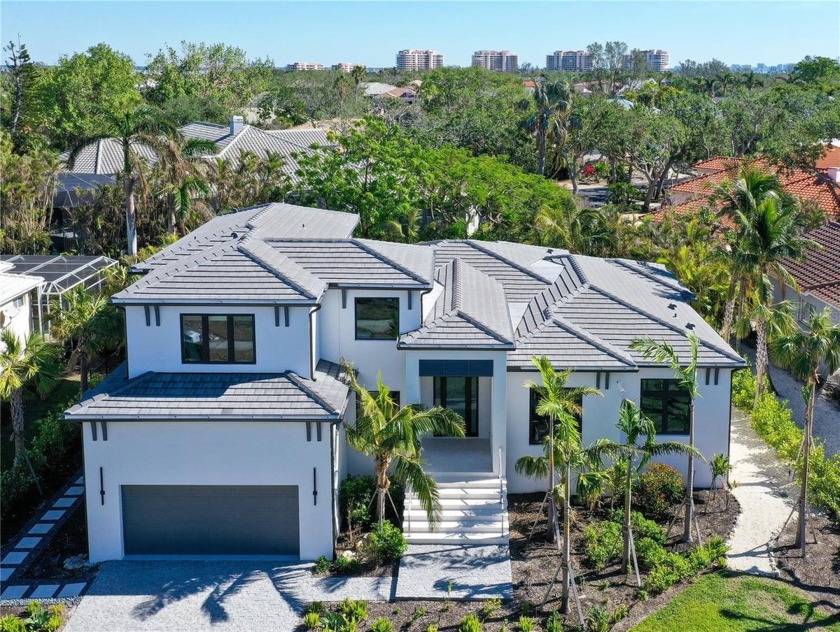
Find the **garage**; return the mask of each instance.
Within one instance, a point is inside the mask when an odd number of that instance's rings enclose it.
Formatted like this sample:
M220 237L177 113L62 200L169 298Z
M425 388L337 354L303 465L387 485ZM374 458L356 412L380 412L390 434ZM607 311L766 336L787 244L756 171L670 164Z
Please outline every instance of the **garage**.
M124 543L124 555L252 555L299 556L299 541L298 486L269 486L125 485L121 487Z

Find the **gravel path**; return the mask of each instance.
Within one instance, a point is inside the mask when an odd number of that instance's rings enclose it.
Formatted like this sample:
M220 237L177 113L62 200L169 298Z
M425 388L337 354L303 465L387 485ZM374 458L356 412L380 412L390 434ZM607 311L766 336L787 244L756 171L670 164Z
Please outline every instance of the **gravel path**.
M797 491L795 484L790 482L789 471L778 459L773 451L751 428L744 413L733 407L730 441L730 457L733 468L730 477L734 495L740 504L741 512L728 543L731 549L727 557L729 567L735 570L776 576L778 572L769 550L771 542L779 532L790 513Z

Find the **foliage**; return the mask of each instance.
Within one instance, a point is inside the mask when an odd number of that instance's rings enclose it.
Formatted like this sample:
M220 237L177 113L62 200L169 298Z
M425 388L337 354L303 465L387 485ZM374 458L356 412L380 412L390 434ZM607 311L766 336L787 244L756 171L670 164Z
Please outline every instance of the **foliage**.
M685 485L682 475L673 467L665 464L657 463L651 463L645 472L639 476L634 487L634 492L637 506L643 514L652 518L661 518L667 515L671 508L682 499L685 493Z
M351 557L339 556L331 566L332 570L335 574L344 576L349 575L355 575L362 571L362 564L358 559Z
M502 607L501 599L497 598L490 598L484 602L481 608L480 613L481 618L484 620L488 619L494 616Z
M371 532L367 551L379 567L388 564L398 561L407 548L407 542L400 528L387 521L378 522Z
M317 574L325 574L329 572L332 564L328 558L324 556L319 556L316 561L314 567L313 572Z
M373 522L372 501L376 491L376 479L372 476L354 476L350 475L345 479L341 481L339 491L339 503L342 519L346 521L344 527L349 530L356 527L369 528Z
M316 630L322 627L321 615L316 612L309 612L304 615L303 623L307 630Z
M347 598L345 598L338 607L339 610L348 620L360 622L366 619L368 615L367 610L367 602L363 600L354 600Z
M65 618L65 605L60 603L45 608L40 601L29 601L24 618L9 614L0 619L0 632L54 632L62 626Z
M392 623L388 620L382 617L380 617L371 623L371 632L394 632L394 627Z
M621 512L615 512L610 520L592 523L584 529L583 538L587 563L591 565L597 570L601 570L608 564L621 558L622 519ZM665 536L662 530L654 521L646 519L641 513L635 511L631 512L631 528L633 533L638 558L641 566L648 568L657 560L659 555L664 552Z
M461 632L482 632L483 628L481 621L477 615L473 613L469 613L463 618L458 630Z
M564 626L563 624L564 620L563 614L558 611L555 611L551 613L546 621L546 632L563 632Z
M519 617L518 624L518 628L520 632L534 632L537 628L537 623L535 618L529 617L523 615Z
M734 371L732 379L732 403L738 408L745 411L750 411L753 407L755 403L755 396L757 381L755 375L749 367L735 372Z
M627 615L627 605L622 605L611 611L605 606L596 604L587 607L586 616L586 629L590 632L607 632L610 630Z

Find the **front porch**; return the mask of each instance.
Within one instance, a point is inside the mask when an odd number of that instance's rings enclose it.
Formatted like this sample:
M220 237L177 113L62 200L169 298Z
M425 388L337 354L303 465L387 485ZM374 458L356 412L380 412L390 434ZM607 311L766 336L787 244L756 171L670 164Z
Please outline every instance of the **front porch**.
M474 438L430 437L422 439L422 456L425 461L425 470L431 474L446 474L461 473L493 475L494 471L493 457L490 439Z

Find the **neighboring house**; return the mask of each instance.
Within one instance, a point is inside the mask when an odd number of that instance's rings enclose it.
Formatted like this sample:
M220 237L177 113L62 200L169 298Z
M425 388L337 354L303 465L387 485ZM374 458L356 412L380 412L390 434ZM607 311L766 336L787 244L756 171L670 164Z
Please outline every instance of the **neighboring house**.
M4 261L0 261L0 333L10 331L22 340L26 340L32 331L38 331L38 324L40 320L40 292L44 279L37 276L8 273L14 266Z
M697 401L697 445L704 455L728 454L731 374L745 363L687 303L693 296L659 265L572 255L564 251L504 242L450 241L411 245L351 238L359 217L351 214L274 203L220 216L137 266L146 276L112 298L126 312L127 362L66 413L66 419L83 425L88 530L91 562L149 555L286 555L307 559L332 555L339 525L337 489L345 475L371 473L372 463L345 444L343 424L355 422L355 403L342 376L342 362L351 362L363 384L374 389L380 373L401 404L444 405L465 419L467 438L428 437L422 441L427 468L440 481L458 481L446 490L449 519L433 534L409 489L404 527L411 542L506 542L505 493L544 490L546 482L523 478L513 471L519 456L540 454L547 423L535 413L536 397L524 385L538 377L530 358L545 353L557 368L573 370L569 385L599 387L604 397L585 397L581 422L584 443L603 437L622 440L616 424L622 398L634 399L656 423L661 440L687 441L688 401L669 368L646 360L629 346L635 337L645 335L671 343L687 363L689 331L700 337L700 397ZM471 511L480 503L496 525L489 530ZM710 485L708 467L697 469L697 486ZM686 459L669 457L666 461L685 472Z

